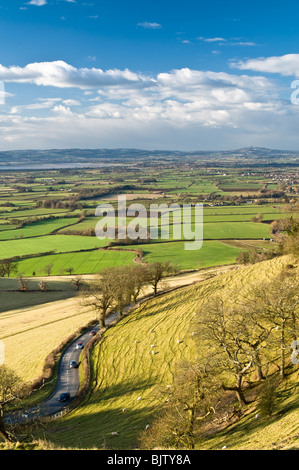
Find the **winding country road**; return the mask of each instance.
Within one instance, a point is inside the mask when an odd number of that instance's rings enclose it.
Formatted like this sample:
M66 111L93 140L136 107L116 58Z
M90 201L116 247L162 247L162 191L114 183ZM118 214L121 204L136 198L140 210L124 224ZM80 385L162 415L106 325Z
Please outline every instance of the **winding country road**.
M78 391L80 383L78 367L72 369L70 366L71 361L79 363L82 350L76 347L79 342L85 347L92 337L91 331L99 332L101 326L98 324L74 340L64 351L60 359L58 367L56 388L52 394L42 403L19 412L5 416L4 420L6 424L24 423L30 420L43 417L59 415L75 397ZM167 278L169 288L181 287L205 280L208 277L218 271L221 272L237 268L233 265L228 265L209 269L171 277ZM117 312L110 315L106 318L106 325L111 324L118 316ZM62 402L58 400L61 394L66 392L70 394L66 401Z
M76 347L78 343L82 343L84 348L93 336L91 333L93 331L97 333L100 329L100 325L98 324L79 337L68 346L61 356L58 367L56 388L49 398L45 401L38 405L25 409L21 412L6 416L4 420L6 424L24 423L32 419L56 415L62 412L66 407L75 397L79 388L79 374L78 367L74 368L69 367L72 360L79 364L82 349ZM106 318L106 324L108 325L114 321L117 317L117 313ZM60 394L65 393L69 393L69 397L66 401L62 402L59 401Z

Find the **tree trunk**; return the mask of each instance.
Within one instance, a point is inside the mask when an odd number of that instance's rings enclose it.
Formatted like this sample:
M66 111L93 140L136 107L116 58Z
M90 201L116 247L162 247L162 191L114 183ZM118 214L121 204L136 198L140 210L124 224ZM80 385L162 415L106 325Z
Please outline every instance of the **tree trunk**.
M285 378L285 320L283 320L281 328L281 350L280 369L280 374L282 378Z
M255 351L254 354L254 364L255 364L258 377L259 382L260 381L265 380L265 377L263 373L262 368L261 361L258 352Z
M2 406L0 406L0 436L6 441L8 440L8 436L5 429L4 421L4 417L3 410Z
M189 444L188 447L190 450L194 450L195 443L194 442L194 435L193 430L194 432L195 416L195 406L192 406L188 411L189 417L189 421L187 430L188 440Z
M106 327L105 320L105 314L101 314L99 317L99 321L101 329Z
M237 388L236 386L235 390L237 398L239 402L240 406L244 406L245 405L249 403L245 400L244 394L241 388Z
M222 384L222 388L227 391L234 391L236 394L238 400L241 407L248 404L247 400L246 400L243 392L242 385L243 376L238 376L237 379L237 385L234 387L226 387L226 386Z

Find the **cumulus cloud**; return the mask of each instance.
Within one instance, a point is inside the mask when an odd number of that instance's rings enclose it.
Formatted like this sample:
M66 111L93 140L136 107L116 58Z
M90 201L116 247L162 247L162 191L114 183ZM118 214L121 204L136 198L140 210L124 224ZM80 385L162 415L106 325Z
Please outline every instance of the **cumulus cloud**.
M179 148L179 137L185 146L187 135L194 148L202 148L200 144L194 144L199 135L206 136L213 130L224 138L238 130L238 135L273 135L273 129L279 129L279 121L289 122L289 118L295 110L287 106L279 97L279 87L276 82L260 75L253 75L195 70L187 68L177 69L149 76L128 70L104 70L93 68L76 68L62 61L29 64L24 67L5 67L0 65L0 80L21 83L29 83L46 87L50 86L68 90L67 95L58 98L40 99L26 105L12 107L7 116L1 116L0 136L6 143L10 139L30 139L35 134L35 142L49 142L50 136L59 145L59 139L65 137L64 144L79 142L91 142L97 146L109 146L109 138L114 146L143 146L150 141L156 146L167 147L166 140L176 143L175 147ZM76 88L76 94L70 95L70 87Z
M33 63L29 64L24 67L14 66L6 67L0 64L0 80L7 82L32 83L41 86L50 86L62 88L68 88L75 87L83 89L94 88L98 88L102 86L125 85L138 85L143 86L147 83L148 78L127 69L122 71L117 69L104 71L96 68L76 68L63 61L59 60L60 61Z
M244 61L232 62L231 66L238 69L243 70L247 70L265 73L278 74L285 76L294 76L299 77L299 54L289 54L281 56L275 56L264 58L251 59Z

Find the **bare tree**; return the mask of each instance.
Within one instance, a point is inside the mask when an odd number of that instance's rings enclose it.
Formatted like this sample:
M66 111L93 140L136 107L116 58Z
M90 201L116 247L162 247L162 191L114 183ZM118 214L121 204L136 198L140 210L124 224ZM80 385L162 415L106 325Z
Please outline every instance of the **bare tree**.
M269 336L269 343L271 340L271 349L275 351L276 348L280 356L280 373L281 377L285 377L286 361L286 352L290 350L290 346L293 340L297 338L298 326L297 327L299 312L299 285L298 276L284 272L274 280L261 285L257 285L251 293L251 298L248 299L248 307L255 312L255 317L260 319L260 322L266 325L271 325L271 336Z
M41 291L46 291L48 288L48 284L47 282L42 280L42 281L39 282L39 287Z
M125 308L130 304L132 295L132 285L130 281L129 270L125 267L115 267L117 268L112 268L111 273L111 285L113 292L113 301L115 308L119 315L119 317L122 317Z
M139 296L141 293L144 287L148 281L147 272L147 268L142 265L137 265L132 266L128 266L126 269L126 275L128 288L130 292L133 303L136 304Z
M210 355L217 357L219 366L218 370L219 380L222 380L222 386L224 390L234 391L241 406L247 403L244 394L244 379L252 369L254 362L254 355L251 348L245 348L244 338L248 339L248 332L245 324L237 313L220 297L215 296L204 304L200 312L200 319L197 323L197 337L207 358Z
M44 270L47 275L50 276L51 273L53 268L53 263L49 263L49 264L45 266Z
M17 375L13 371L9 369L4 365L0 365L0 436L5 440L13 440L10 432L6 428L4 418L4 411L6 406L10 404L17 399L21 394L23 385L21 381Z
M18 283L19 289L20 291L24 292L28 291L29 284L29 280L25 278L24 278L22 274L21 273L18 277L19 279Z
M75 287L76 291L79 291L82 287L84 284L84 283L81 276L78 275L74 277L71 282L74 287Z
M213 378L212 372L208 364L194 364L187 362L178 366L178 371L175 376L173 384L166 390L160 392L165 396L165 405L162 412L141 436L141 447L150 449L162 447L165 448L179 448L194 449L196 441L200 432L201 426L210 416L216 413L219 385L218 388Z
M162 279L168 275L174 274L178 272L179 268L176 266L171 264L168 260L164 262L155 262L148 265L147 270L147 277L148 281L153 287L155 296L157 293L158 285L161 281Z
M95 309L97 313L98 319L102 328L106 327L105 326L105 319L109 311L112 307L114 303L114 280L111 268L109 268L104 270L99 274L95 280L85 286L85 287L81 292L81 300L84 306L89 306Z

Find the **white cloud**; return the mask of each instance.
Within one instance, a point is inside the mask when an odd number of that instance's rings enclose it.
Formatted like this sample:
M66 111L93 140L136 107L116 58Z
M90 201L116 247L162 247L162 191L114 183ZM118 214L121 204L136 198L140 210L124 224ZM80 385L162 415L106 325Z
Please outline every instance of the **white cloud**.
M75 87L83 89L96 88L118 85L138 86L144 86L148 83L149 79L143 75L134 73L127 69L122 71L117 69L104 71L100 69L92 68L84 68L78 69L70 65L63 61L54 61L52 62L47 62L33 63L29 64L24 67L15 66L7 67L0 65L0 80L7 82L32 83L41 86L51 86L61 88L68 88Z
M59 115L63 116L72 117L73 115L73 114L69 107L64 106L60 104L61 105L57 105L53 108L53 112L57 113Z
M249 46L249 47L253 46L257 46L258 44L254 42L250 41L241 41L237 42L231 42L225 45L238 46Z
M162 28L162 25L158 23L154 22L149 22L146 21L144 22L139 23L136 25L144 28L147 29L158 29Z
M180 148L187 145L194 148L202 148L202 141L197 139L209 139L210 147L219 141L228 142L230 149L235 141L229 139L254 138L253 145L266 145L262 138L277 139L282 128L285 136L289 135L285 130L295 112L295 108L279 99L279 87L277 83L263 76L194 70L186 68L156 74L151 77L128 70L104 70L93 68L76 68L62 61L29 64L24 67L5 67L0 65L0 80L21 83L30 83L45 87L52 86L61 90L76 87L76 94L71 97L69 90L66 97L60 90L60 98L37 99L32 103L20 106L14 106L7 115L0 115L0 137L3 141L16 143L19 137L20 147L29 146L30 139L39 147L78 145L79 146L133 146L169 148ZM91 89L95 96L90 99ZM241 145L247 144L245 139ZM38 110L44 110L41 114Z
M66 99L68 100L63 100L63 104L67 106L80 106L80 102L76 101L78 100L70 99Z
M229 41L229 40L222 37L207 38L203 37L199 37L196 39L203 41L207 43L219 43L219 45L226 46L257 46L256 42L250 41L245 41L237 40L236 38L232 38L234 39Z
M47 4L47 0L32 0L26 4L29 4L27 5L43 6Z
M247 70L265 73L278 74L285 76L294 76L299 77L299 54L289 54L281 56L276 56L265 58L251 59L244 61L234 62L230 65L233 67L242 70Z
M225 38L219 37L209 38L199 37L196 39L203 40L203 41L208 43L219 42L225 42L226 40Z

